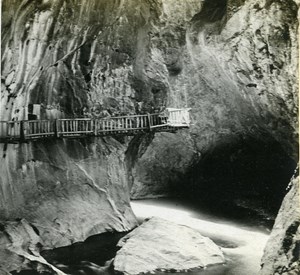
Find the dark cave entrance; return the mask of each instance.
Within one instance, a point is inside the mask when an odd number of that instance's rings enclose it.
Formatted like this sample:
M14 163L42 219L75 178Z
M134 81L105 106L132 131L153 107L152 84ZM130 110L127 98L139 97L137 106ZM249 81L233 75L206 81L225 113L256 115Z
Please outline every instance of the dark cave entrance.
M182 176L181 182L174 184L172 194L177 197L187 200L201 208L220 216L230 217L238 220L253 221L271 228L281 204L282 200L287 192L287 186L295 170L297 164L282 148L280 144L269 136L258 138L250 136L236 138L234 141L224 142L205 154L201 159L192 166L186 174Z

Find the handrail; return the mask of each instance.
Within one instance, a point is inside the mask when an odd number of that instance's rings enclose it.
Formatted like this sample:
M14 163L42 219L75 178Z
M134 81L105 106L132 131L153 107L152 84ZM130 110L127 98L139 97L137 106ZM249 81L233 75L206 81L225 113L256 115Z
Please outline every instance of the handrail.
M185 110L177 110L169 113L169 116L165 116L157 113L153 114L131 115L126 116L98 118L67 118L51 120L34 120L0 121L0 142L5 141L15 140L23 141L33 139L53 137L70 137L87 136L89 135L98 136L120 134L133 134L139 132L157 130L161 129L167 131L173 130L177 128L189 127L189 118Z

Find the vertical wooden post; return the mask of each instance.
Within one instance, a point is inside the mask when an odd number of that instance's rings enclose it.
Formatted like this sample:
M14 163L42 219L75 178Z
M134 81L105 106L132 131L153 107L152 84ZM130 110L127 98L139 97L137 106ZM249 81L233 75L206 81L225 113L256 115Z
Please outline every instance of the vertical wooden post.
M94 129L94 135L97 136L98 130L98 124L99 120L94 119L93 121Z
M58 138L59 136L58 121L56 118L54 121L54 137Z
M9 126L9 122L6 122L6 133L5 137L8 138L9 138L10 133Z
M20 142L25 142L25 138L24 127L24 121L20 121Z
M132 126L132 121L130 117L129 119L129 127L131 130Z
M151 120L151 116L148 112L147 116L148 120L148 124L149 130L150 132L152 129L151 125L152 126Z

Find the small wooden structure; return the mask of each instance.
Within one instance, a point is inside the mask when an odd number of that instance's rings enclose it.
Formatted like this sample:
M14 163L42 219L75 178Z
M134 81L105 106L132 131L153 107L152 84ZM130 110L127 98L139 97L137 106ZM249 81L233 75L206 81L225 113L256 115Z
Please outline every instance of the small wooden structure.
M129 135L152 131L158 131L173 132L180 128L185 128L189 127L190 123L189 109L183 109L167 108L167 115L157 114L131 115L127 116L100 118L102 119L80 118L59 119L51 120L33 120L11 121L0 121L0 142L23 142L30 140L53 137L56 138L60 138L92 136L111 136L120 134Z

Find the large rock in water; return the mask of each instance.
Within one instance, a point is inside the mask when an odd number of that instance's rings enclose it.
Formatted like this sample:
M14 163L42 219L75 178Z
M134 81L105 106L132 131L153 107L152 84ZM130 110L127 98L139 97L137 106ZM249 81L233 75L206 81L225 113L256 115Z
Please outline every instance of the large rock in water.
M158 271L181 271L206 267L210 265L221 264L225 262L223 254L219 247L208 238L203 236L197 231L188 227L180 225L155 217L153 217L120 240L118 246L122 247L117 253L114 262L114 270L120 272L127 274L137 274Z
M266 246L262 260L262 267L260 275L295 275L300 274L300 209L299 180L299 176L291 182L292 188L286 196L282 204L281 208L277 217L271 234L268 242Z

